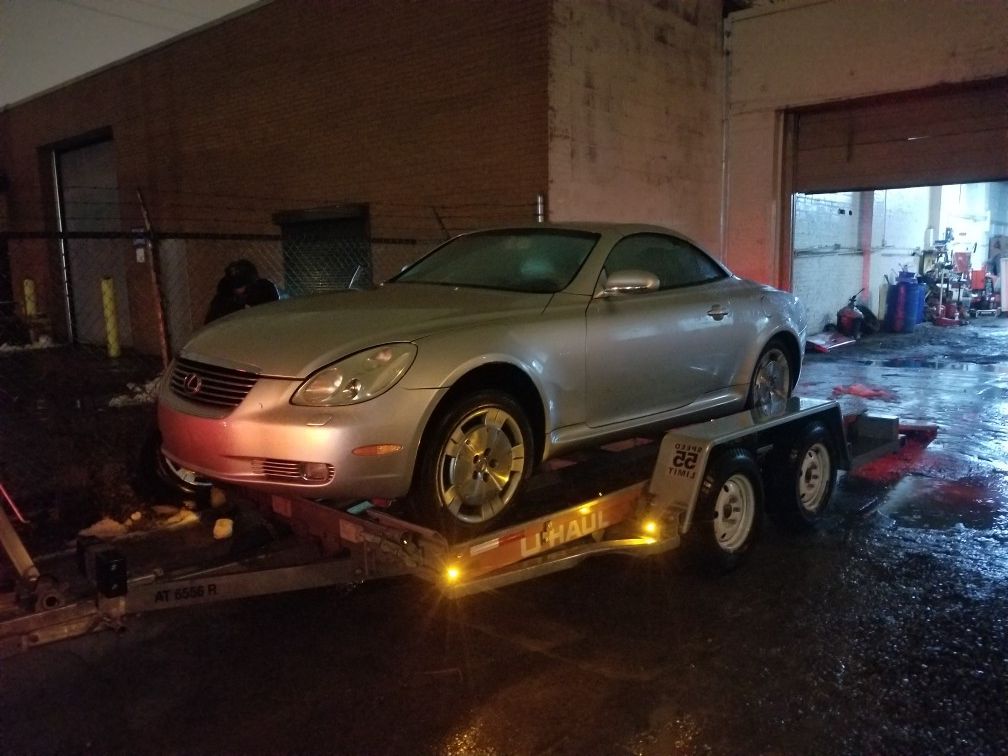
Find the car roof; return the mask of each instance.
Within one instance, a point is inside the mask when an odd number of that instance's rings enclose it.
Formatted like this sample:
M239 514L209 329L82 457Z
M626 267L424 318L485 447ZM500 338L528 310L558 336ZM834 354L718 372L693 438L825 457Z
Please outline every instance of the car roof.
M621 234L647 232L671 233L680 236L684 235L670 228L651 224L629 223L614 223L579 221L571 221L567 222L551 222L519 224L481 229L474 229L473 234L482 231L530 230L570 230L597 233L616 232Z

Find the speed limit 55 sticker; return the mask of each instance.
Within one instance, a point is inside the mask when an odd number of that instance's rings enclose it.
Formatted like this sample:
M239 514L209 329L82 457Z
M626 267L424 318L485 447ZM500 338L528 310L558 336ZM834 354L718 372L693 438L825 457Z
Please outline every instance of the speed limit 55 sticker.
M675 442L669 459L668 474L674 478L696 479L698 466L704 446L684 442Z

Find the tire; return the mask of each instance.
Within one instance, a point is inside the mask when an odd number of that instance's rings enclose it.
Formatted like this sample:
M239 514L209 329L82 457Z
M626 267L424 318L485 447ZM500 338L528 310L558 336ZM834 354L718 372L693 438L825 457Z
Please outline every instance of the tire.
M419 465L412 497L419 516L454 542L478 535L501 525L534 466L536 448L527 414L518 403L508 395L497 391L481 391L459 398L438 415L425 435L419 454Z
M758 536L762 523L763 487L760 469L753 455L745 449L736 447L721 451L709 462L701 484L690 527L683 535L682 552L688 565L709 573L722 574L736 567L746 556Z
M750 381L746 407L763 415L772 415L781 410L790 397L793 384L794 367L784 344L779 339L772 339L760 354Z
M134 482L138 493L148 499L208 497L212 486L211 482L191 471L174 464L161 451L161 435L157 428L153 426L148 432L142 445Z
M772 519L783 528L796 532L811 530L822 520L827 510L837 477L836 456L833 436L822 422L812 422L800 431L796 440L779 452L768 457L768 464L772 465L774 483L771 489L768 507Z

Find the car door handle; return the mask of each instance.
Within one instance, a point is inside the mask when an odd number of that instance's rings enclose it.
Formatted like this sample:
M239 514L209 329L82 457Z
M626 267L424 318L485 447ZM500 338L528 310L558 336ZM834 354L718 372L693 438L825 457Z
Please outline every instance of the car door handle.
M729 310L720 305L715 305L706 313L712 318L717 321L720 321L729 314Z

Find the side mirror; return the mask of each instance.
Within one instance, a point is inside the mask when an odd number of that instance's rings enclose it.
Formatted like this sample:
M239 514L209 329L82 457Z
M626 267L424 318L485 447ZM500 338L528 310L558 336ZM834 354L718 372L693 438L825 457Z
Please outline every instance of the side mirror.
M615 272L608 276L602 289L596 296L600 298L630 294L634 294L657 290L660 285L658 277L647 271L629 269Z

